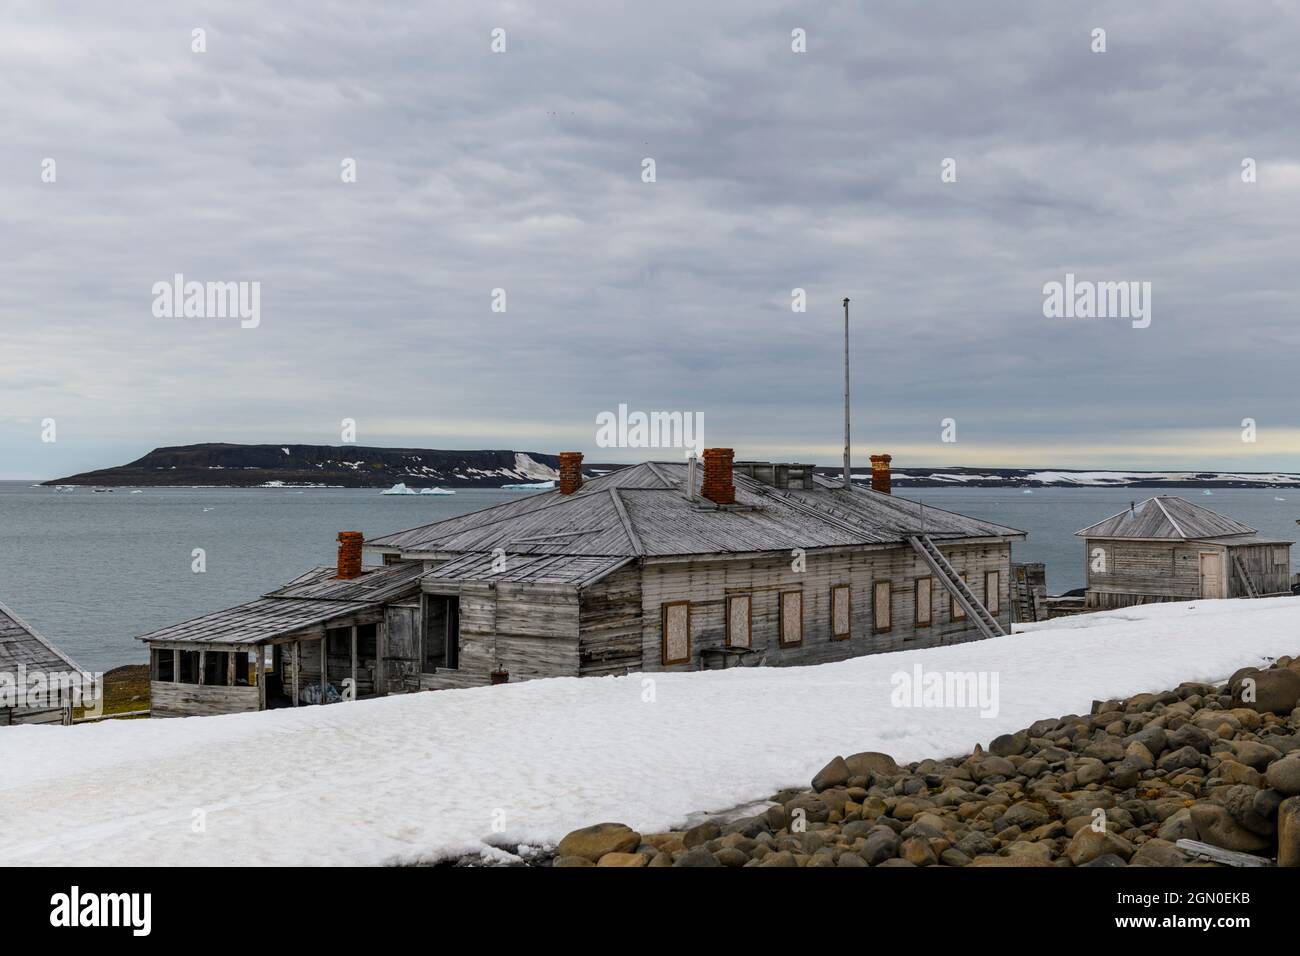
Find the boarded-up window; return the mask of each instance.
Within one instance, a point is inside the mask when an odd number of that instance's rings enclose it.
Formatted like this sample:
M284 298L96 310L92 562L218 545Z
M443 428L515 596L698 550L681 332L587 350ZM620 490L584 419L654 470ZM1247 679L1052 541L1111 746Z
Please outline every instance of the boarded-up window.
M752 627L751 622L751 599L749 595L735 595L729 597L727 601L727 637L729 646L747 648L751 646Z
M921 627L931 626L932 620L932 609L933 579L929 577L916 579L914 618L916 626Z
M966 619L966 613L953 594L950 603L950 613L952 621L960 621ZM960 576L964 582L967 576L964 572Z
M990 571L985 573L985 604L988 611L995 616L1000 613L1000 598L1001 592L999 571Z
M780 646L799 646L802 642L802 626L803 622L802 607L802 593L797 591L780 593Z
M1289 567L1289 548L1285 547L1277 547L1273 549L1273 564L1276 566Z
M832 586L831 596L832 640L845 640L851 636L851 614L850 589L848 585Z
M663 605L663 637L662 660L664 665L684 663L690 661L690 602L675 602Z
M891 607L892 593L892 586L890 581L879 581L874 583L873 594L873 633L880 633L889 631L892 626L892 611Z

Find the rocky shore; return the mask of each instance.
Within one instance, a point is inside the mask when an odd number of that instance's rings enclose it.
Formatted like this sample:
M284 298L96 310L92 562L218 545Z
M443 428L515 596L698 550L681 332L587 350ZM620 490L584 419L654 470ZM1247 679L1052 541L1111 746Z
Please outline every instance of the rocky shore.
M688 829L642 834L621 823L602 823L567 834L549 862L558 867L927 866L1217 866L1176 845L1184 839L1251 856L1253 864L1300 867L1300 659L1282 657L1264 669L1244 667L1222 685L1186 683L1168 691L1094 703L1090 714L1047 718L958 757L899 765L887 754L870 752L834 757L805 788L778 792L763 811L731 820L707 820Z

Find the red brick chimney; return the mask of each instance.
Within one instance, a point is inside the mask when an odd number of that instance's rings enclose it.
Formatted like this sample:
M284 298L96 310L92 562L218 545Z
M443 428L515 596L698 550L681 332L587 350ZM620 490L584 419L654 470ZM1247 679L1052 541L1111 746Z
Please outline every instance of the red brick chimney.
M337 563L337 579L353 579L362 575L364 534L358 531L340 531L337 537L339 543Z
M870 456L872 471L871 484L872 490L886 494L891 494L891 466L892 456L888 454L876 454Z
M735 491L733 479L733 468L734 450L729 448L710 448L703 451L704 466L701 493L703 497L719 505L735 504Z
M559 474L559 490L561 494L570 495L578 491L582 484L582 466L583 456L581 452L560 452L559 457L560 461Z

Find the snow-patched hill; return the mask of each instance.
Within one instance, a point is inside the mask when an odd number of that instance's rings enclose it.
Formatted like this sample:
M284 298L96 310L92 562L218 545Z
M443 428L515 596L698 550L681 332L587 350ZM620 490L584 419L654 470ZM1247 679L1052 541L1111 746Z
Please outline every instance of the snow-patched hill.
M801 668L750 668L687 674L548 680L244 715L151 721L120 721L66 728L25 726L0 729L0 806L5 824L0 864L373 864L436 859L484 849L485 844L548 843L593 821L616 820L646 831L667 829L695 811L762 799L783 786L803 786L835 754L879 749L905 761L956 754L1043 717L1088 712L1091 700L1165 689L1185 680L1220 680L1238 667L1300 650L1300 598L1159 605L1058 620L1005 638ZM893 674L938 671L993 671L999 690L996 716L981 717L975 709L893 707Z
M219 443L158 448L129 464L48 481L46 485L285 487L289 486L388 487L398 483L422 485L435 484L492 487L514 482L558 479L558 456L508 450L451 450L311 445L248 445Z

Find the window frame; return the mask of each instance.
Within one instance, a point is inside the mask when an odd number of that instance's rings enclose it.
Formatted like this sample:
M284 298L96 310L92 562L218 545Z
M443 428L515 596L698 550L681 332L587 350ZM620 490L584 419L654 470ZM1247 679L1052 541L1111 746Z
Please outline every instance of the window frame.
M872 581L872 634L888 633L892 631L892 601L893 583L891 579L877 579ZM884 626L880 626L880 608L879 593L882 586L886 588L887 597L884 606L884 610L886 622Z
M781 591L778 603L778 621L779 627L778 640L780 648L796 648L802 646L804 639L804 606L802 590ZM799 604L799 631L797 640L788 642L786 632L786 600L791 597L797 597Z
M661 660L662 666L673 666L689 663L691 659L691 626L692 620L691 603L688 599L679 601L665 602L661 603ZM668 621L670 608L684 606L686 610L685 635L685 656L677 659L668 659L669 638Z
M847 584L839 584L830 586L830 629L832 641L841 641L850 640L852 636L852 603L851 586ZM841 633L836 630L837 615L836 610L837 594L843 591L843 600L847 602L845 617L846 630Z
M962 622L968 620L968 616L957 600L955 593L950 593L950 619L951 623ZM961 572L958 577L969 586L969 582L965 572Z
M733 648L753 649L753 614L752 593L728 595L726 599L726 647ZM744 601L746 606L746 619L747 631L744 645L733 642L732 619L733 613L732 609L734 601Z
M984 571L984 601L986 610L996 618L1002 613L1001 596L1001 571L997 569ZM989 585L990 578L994 579L996 583L991 590ZM989 599L991 594L994 600Z
M934 578L931 574L914 578L914 611L913 624L915 628L928 628L933 626L934 620L933 596L934 592ZM921 609L920 593L922 581L927 583L927 600L925 610L925 620L921 619L920 613Z

